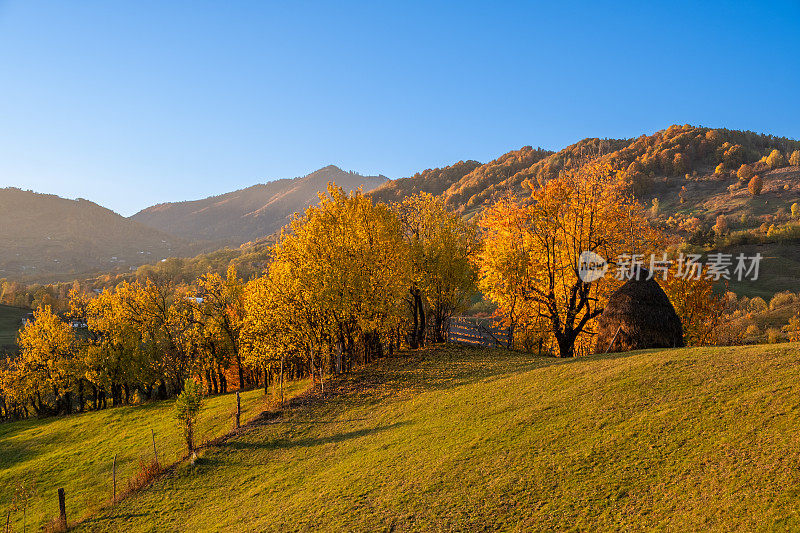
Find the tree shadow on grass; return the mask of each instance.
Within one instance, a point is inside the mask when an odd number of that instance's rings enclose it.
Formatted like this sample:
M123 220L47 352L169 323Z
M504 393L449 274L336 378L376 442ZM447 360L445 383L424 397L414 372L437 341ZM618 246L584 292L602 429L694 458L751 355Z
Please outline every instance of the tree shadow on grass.
M412 352L408 352L379 360L352 373L333 377L325 386L331 397L352 397L363 405L377 404L399 392L406 391L417 393L436 390L444 390L486 381L491 381L523 372L570 364L591 364L599 360L609 360L627 358L642 352L630 352L603 354L572 358L557 358L499 349L476 348L457 345L436 345Z
M289 449L299 447L310 447L323 445L333 443L339 443L348 440L368 436L409 424L406 422L397 422L392 424L340 433L332 435L320 437L313 437L293 439L287 438L282 438L273 440L255 441L246 441L241 439L224 441L215 447L221 450L248 450L257 449L261 450L280 449Z

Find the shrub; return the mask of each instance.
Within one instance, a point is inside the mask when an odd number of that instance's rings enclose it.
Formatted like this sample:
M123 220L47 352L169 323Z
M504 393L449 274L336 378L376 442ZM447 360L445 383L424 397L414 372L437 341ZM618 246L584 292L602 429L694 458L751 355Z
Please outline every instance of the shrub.
M177 398L175 404L175 417L184 431L184 435L189 453L194 452L194 430L201 406L202 402L202 397L200 388L193 379L187 378L184 383L184 389Z
M658 198L654 198L652 201L652 205L650 209L650 215L654 218L658 216L660 206L660 202Z
M789 164L793 166L800 166L800 150L794 150L789 157Z
M795 315L790 318L789 322L783 329L787 332L789 341L792 342L796 342L800 341L800 315Z
M750 181L748 185L748 189L750 193L754 196L758 196L761 192L763 187L763 180L760 175L755 175Z
M745 333L745 335L748 336L753 337L758 336L762 333L761 332L757 325L753 324L751 324L746 328Z
M712 228L717 235L723 235L728 232L729 228L727 220L725 216L721 214L716 217L716 223Z
M725 163L721 163L716 166L714 173L715 175L719 176L725 173Z
M794 294L788 291L784 291L775 294L770 301L769 306L771 310L775 310L779 308L784 306L793 304L795 302L796 298Z
M800 219L800 205L796 202L791 205L791 214L792 218L796 219Z
M773 344L781 342L781 336L782 338L781 331L777 328L772 327L767 329L767 339L769 344Z
M766 157L766 163L770 169L774 169L786 166L786 161L782 153L778 149L773 149L771 153Z
M737 172L737 176L739 180L744 181L748 181L753 178L755 174L754 170L752 166L746 164L742 164L739 168Z
M160 463L152 459L148 460L141 459L139 463L139 469L133 477L129 479L125 488L121 496L118 496L118 500L150 484L161 472L161 468Z
M748 305L749 310L752 312L760 312L768 310L768 306L764 299L760 297L756 297L751 299Z

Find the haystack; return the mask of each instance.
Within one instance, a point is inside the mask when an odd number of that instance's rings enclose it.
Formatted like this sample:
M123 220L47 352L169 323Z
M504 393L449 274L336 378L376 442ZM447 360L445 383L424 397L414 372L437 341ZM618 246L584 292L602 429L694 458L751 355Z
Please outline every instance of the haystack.
M681 322L667 296L655 280L646 280L647 273L644 269L639 279L630 279L611 295L605 308L598 320L598 333L595 346L595 353L618 352L649 348L660 348L683 347L684 342Z

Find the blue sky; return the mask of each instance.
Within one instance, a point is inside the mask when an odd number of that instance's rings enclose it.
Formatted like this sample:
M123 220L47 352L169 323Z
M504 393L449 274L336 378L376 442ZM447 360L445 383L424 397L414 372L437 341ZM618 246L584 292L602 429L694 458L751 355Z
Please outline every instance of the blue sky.
M612 3L332 2L74 1L0 0L0 185L90 199L127 216L153 203L199 198L277 178L300 176L330 163L363 173L401 177L463 159L486 161L524 145L558 149L586 137L630 137L653 132L674 123L746 129L800 139L800 2Z

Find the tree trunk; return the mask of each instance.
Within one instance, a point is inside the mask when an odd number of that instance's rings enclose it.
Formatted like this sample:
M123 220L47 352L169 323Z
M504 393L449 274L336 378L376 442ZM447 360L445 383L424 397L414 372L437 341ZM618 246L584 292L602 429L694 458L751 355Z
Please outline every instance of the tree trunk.
M244 390L245 386L245 383L243 371L241 359L240 355L237 352L236 357L238 370L239 384L239 390Z
M227 393L227 380L224 373L220 368L218 371L218 376L220 383L220 392L224 394L225 393Z
M281 406L283 409L284 403L284 356L281 357L280 372L280 392Z
M79 379L78 386L79 384L78 399L78 412L83 412L84 410L84 384L82 379Z

